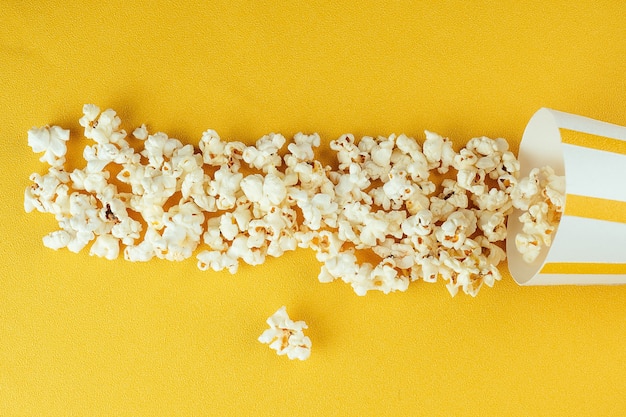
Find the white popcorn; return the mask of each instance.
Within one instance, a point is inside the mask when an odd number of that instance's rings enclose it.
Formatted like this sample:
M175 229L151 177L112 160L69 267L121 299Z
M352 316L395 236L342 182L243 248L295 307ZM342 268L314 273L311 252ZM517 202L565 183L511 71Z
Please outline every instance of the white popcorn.
M540 191L539 177L540 171L537 167L530 172L529 176L520 180L511 192L511 197L513 206L522 210L528 210L533 201L539 195Z
M372 203L371 197L364 191L371 183L367 176L358 164L354 163L350 163L347 168L348 173L340 174L335 182L335 193L337 197L337 204L342 205L350 201L363 201L370 204Z
M390 167L390 162L391 156L394 144L395 137L392 135L386 140L380 136L378 142L374 145L370 151L372 161L379 166L384 167Z
M550 246L564 208L565 200L565 177L557 176L551 167L544 167L531 170L528 177L520 180L510 191L513 206L525 212L518 218L522 224L522 232L517 235L515 241L516 247L525 262L531 263L536 260L544 246Z
M503 241L506 237L506 216L501 212L496 212L485 210L478 213L478 226L486 238L491 242Z
M93 104L85 104L82 109L83 113L83 117L79 118L79 124L85 128L89 127L92 128L96 121L100 112L100 108Z
M310 355L312 344L310 338L304 335L303 330L309 328L304 321L294 321L290 319L286 311L286 307L284 305L271 316L266 321L270 328L264 331L258 339L261 343L268 344L270 348L275 349L278 355L286 355L290 359L306 360Z
M198 262L197 265L200 270L204 271L210 268L215 271L220 271L227 269L231 274L235 274L237 272L239 264L236 258L234 258L225 253L217 251L212 251L204 250L197 255Z
M393 170L388 175L388 181L383 186L383 190L387 196L392 200L398 201L403 200L407 200L415 190L410 182L407 178L407 173L404 171L397 171Z
M43 242L44 246L52 249L57 250L61 248L67 247L72 237L67 231L63 230L57 230L59 231L54 231L43 237Z
M473 138L467 143L466 148L470 151L483 156L489 156L499 151L499 145L502 149L503 144L487 137L476 137L478 138Z
M140 239L140 233L143 228L140 222L133 219L126 215L127 216L121 217L115 217L115 223L111 229L111 234L115 237L121 240L124 245L133 245L136 239Z
M175 151L183 147L182 143L178 139L170 138L164 133L158 132L149 136L144 142L144 150L141 154L148 159L150 166L154 168L160 168L167 158L171 158Z
M155 249L153 243L158 240L160 236L157 230L151 227L147 227L143 241L136 245L128 245L124 250L124 257L127 261L136 262L146 262L155 257Z
M168 260L179 261L190 257L200 241L200 237L203 231L202 224L204 221L204 216L201 210L192 202L187 202L180 205L173 206L164 215L164 228L162 234L162 238L152 243L155 247L155 252L157 256Z
M309 200L299 200L296 204L301 208L304 219L303 224L312 230L318 230L324 224L332 227L336 226L338 203L333 202L328 194L319 193L315 195Z
M65 201L67 196L68 188L66 184L70 182L70 177L64 170L54 167L50 167L47 174L42 176L36 173L31 174L29 179L34 183L25 189L24 209L28 213L34 210L42 212L49 212L57 215L61 212L67 212L68 210L62 208L64 205L61 200Z
M428 162L431 169L436 168L441 173L446 173L451 165L453 165L456 154L452 147L452 143L446 138L445 139L436 133L425 131L426 139L423 145L423 152Z
M458 170L471 168L477 164L478 158L472 151L464 147L454 158L453 167Z
M328 258L334 256L340 252L343 242L338 235L339 234L324 230L314 234L313 238L309 242L309 247L316 251L316 257L320 262L324 262Z
M395 144L401 152L414 158L414 156L421 153L421 148L419 144L414 139L407 136L401 133L395 140Z
M546 180L542 182L542 189L541 193L544 198L549 201L552 206L554 206L555 210L561 212L564 210L565 202L565 177L556 175L551 167L545 167L541 170Z
M261 264L265 261L266 253L265 246L258 247L254 247L250 241L250 237L245 235L239 234L233 241L226 253L234 259L241 259L249 265L257 265Z
M461 187L453 179L446 179L442 181L443 190L438 197L431 197L429 207L436 220L441 220L446 219L451 213L459 209L464 209L468 207L469 201L465 189Z
M142 124L142 125L134 130L132 134L136 139L143 140L147 139L149 133L145 124Z
M330 142L330 148L336 152L336 157L339 163L339 170L343 171L353 163L362 162L361 151L355 143L355 137L351 134L346 134Z
M508 151L502 153L500 162L494 170L489 173L490 178L497 179L507 175L512 175L516 177L519 175L520 163L512 152Z
M313 249L322 266L318 278L324 283L340 278L360 296L374 289L385 293L406 290L411 281L435 282L441 276L450 291L475 295L483 284L490 286L501 277L497 268L505 253L493 243L505 239L505 221L514 206L526 211L519 247L532 255L536 245L549 245L565 201L564 180L548 168L534 170L529 179L519 180L519 163L504 139L474 138L458 153L454 151L451 141L427 130L424 145L405 135L364 137L356 144L354 136L348 133L330 142L330 149L335 151L335 169L316 159L315 150L322 144L319 135L298 133L286 147L283 135L272 133L260 138L254 146L222 141L215 130L204 131L196 149L160 132L151 135L143 124L131 133L144 147L136 152L128 143L120 119L113 110L85 104L80 122L85 136L97 142L84 148L85 168L68 173L63 170L69 132L56 126L29 130L29 143L35 152L45 152L41 160L52 165L45 175L31 174L32 185L24 191L24 210L53 213L61 228L44 237L44 246L77 252L93 241L89 254L114 260L122 250L126 261L147 261L156 257L178 262L193 255L201 242L207 246L197 253L198 269L236 272L241 261L251 265L263 264L267 256L277 257L298 247ZM359 264L360 256L372 256L379 259ZM430 177L434 169L443 174L453 169L442 181L441 176ZM111 183L111 172L119 182Z
M472 195L472 200L480 210L497 211L507 214L511 211L512 207L510 196L505 191L494 188L491 188L488 192L477 195L476 194Z
M219 229L221 234L226 240L231 241L239 234L239 229L236 221L232 214L233 213L224 213L220 218L220 222Z
M264 177L259 174L255 174L247 176L240 181L240 186L247 199L254 204L257 209L262 213L267 213L271 207L280 205L287 196L287 190L284 184L276 174L270 172Z
M80 125L84 127L84 134L86 138L94 139L98 144L115 143L122 142L126 135L126 131L120 130L121 120L113 109L108 109L100 113L100 108L94 105L88 104L83 107L84 116L79 121Z
M103 234L98 236L94 242L90 250L90 255L94 255L99 257L103 257L109 260L112 260L117 258L119 254L119 240L113 236L107 234Z
M422 210L430 208L430 201L427 195L421 192L413 192L409 197L405 203L405 207L409 214L415 214Z
M382 215L370 214L365 220L363 226L360 231L360 239L361 243L358 247L368 246L370 247L376 245L378 241L383 241L391 224Z
M466 238L473 234L476 229L476 217L471 210L463 209L449 215L446 221L441 224L435 231L435 236L437 239L444 247L457 249L461 248L464 243Z
M214 166L221 166L226 164L227 160L225 152L226 143L221 140L217 132L213 130L206 130L203 134L200 140L199 145L203 157L203 161L208 164Z
M521 215L519 219L523 225L522 232L537 237L544 245L549 246L551 245L551 237L555 229L555 225L549 219L549 212L550 208L546 202L540 202L531 206L528 211Z
M536 260L539 255L541 251L542 246L539 240L535 237L531 235L524 233L518 233L515 238L515 244L518 251L522 254L523 260L527 263L532 263Z
M432 211L426 210L421 210L417 213L405 219L401 224L401 228L403 232L406 236L426 236L432 233L434 227L433 216Z
M373 283L374 288L381 291L386 294L396 291L404 291L408 288L409 282L408 277L400 275L395 267L396 265L393 258L385 258L372 270L370 279Z
M46 126L39 128L33 128L28 131L28 144L32 149L34 153L45 152L40 159L41 162L47 162L50 166L59 167L65 163L65 156L67 151L67 147L66 143L69 139L70 131L57 126Z
M338 278L341 278L348 283L354 280L359 269L357 263L357 259L354 253L354 250L350 249L350 250L339 252L326 258L318 276L319 282L331 282Z
M77 190L84 190L91 193L96 193L100 192L108 185L108 181L110 174L108 171L91 172L91 173L85 171L85 170L76 169L70 174L70 178L73 182L73 188Z
M214 179L210 181L208 194L215 198L214 203L217 209L222 210L227 210L235 207L237 196L237 192L241 189L243 174L231 170L224 164L214 175ZM258 190L253 187L259 185L255 181L262 177L255 174L244 184L249 193L256 193L262 191L262 185ZM199 191L200 195L195 194L194 199L205 197L201 191ZM259 200L253 200L256 202L261 200L259 196Z
M320 139L319 135L315 134L310 135L306 135L300 132L294 136L294 142L288 145L288 149L295 158L299 161L309 161L314 159L314 152L313 147L320 147Z
M282 159L278 153L281 148L285 144L286 140L282 135L272 133L261 138L257 141L254 147L250 146L245 148L242 156L244 161L254 168L263 170L265 173L271 167L277 167L282 165Z
M457 172L457 184L464 189L465 189L476 195L484 194L487 190L487 186L484 181L485 181L486 174L484 170L482 170L472 167L462 169Z

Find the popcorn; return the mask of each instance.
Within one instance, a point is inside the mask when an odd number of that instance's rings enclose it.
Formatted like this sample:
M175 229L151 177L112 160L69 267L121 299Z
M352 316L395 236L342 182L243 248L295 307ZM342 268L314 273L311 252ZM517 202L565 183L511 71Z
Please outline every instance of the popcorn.
M320 139L319 135L315 134L311 135L305 135L301 132L294 135L294 142L288 145L288 149L292 156L296 158L299 161L310 161L314 159L314 152L313 147L320 147Z
M370 279L374 287L386 294L395 291L404 291L408 288L409 282L408 277L399 274L394 260L390 257L382 260L371 272Z
M169 260L180 261L190 257L200 241L200 237L203 231L202 224L204 221L204 216L201 210L192 202L187 202L180 205L173 206L164 214L162 238L156 241L155 250L157 257Z
M249 164L250 167L263 170L265 172L271 167L277 167L282 165L282 159L278 153L281 148L285 144L286 140L282 135L272 133L261 138L256 142L255 146L246 147L242 155L244 161Z
M123 145L123 140L126 136L126 132L119 129L121 125L121 120L114 110L110 109L100 112L100 108L94 105L88 104L83 107L83 112L84 116L79 120L79 124L84 127L84 134L86 138L92 139L99 144L116 143L121 142Z
M226 143L221 140L217 132L213 130L206 130L203 134L200 140L199 145L202 155L204 163L214 166L222 166L226 164L227 160L225 152Z
M539 255L541 251L542 246L539 240L535 236L528 234L522 233L518 233L515 238L515 244L518 251L522 254L523 260L527 263L532 263L536 260Z
M67 231L63 230L58 230L50 233L43 238L43 242L44 246L52 249L57 250L61 248L67 247L72 237Z
M60 227L43 238L44 246L78 252L92 242L89 254L114 260L122 252L126 261L145 262L155 257L179 262L196 254L198 269L237 272L241 261L254 266L299 247L312 249L322 265L317 279L324 283L340 279L361 295L374 290L386 293L406 290L412 281L445 282L449 292L476 295L483 284L489 286L501 278L497 266L506 257L498 245L505 237L506 219L514 207L524 210L522 234L515 240L530 260L542 247L549 244L565 202L565 180L546 167L532 171L528 179L519 179L519 163L504 139L473 138L457 153L448 139L426 130L423 144L404 134L361 138L358 143L350 133L329 142L335 161L327 166L315 156L322 140L318 134L297 133L288 144L284 136L274 133L263 136L254 145L222 140L214 129L203 132L197 149L161 132L150 133L145 124L132 130L132 136L143 148L136 151L129 144L117 113L110 109L102 111L96 105L85 105L79 122L84 128L84 136L95 141L82 150L86 166L67 172L64 167L69 131L57 127L32 128L27 137L34 152L45 152L41 160L51 165L46 174L33 174L24 194L24 210L53 213Z
M92 246L90 250L90 255L95 255L99 257L103 257L109 260L112 260L117 258L119 254L119 240L113 236L108 234L104 234L97 237Z
M448 171L449 167L453 165L456 154L452 147L452 143L447 138L445 139L438 135L432 132L426 131L426 140L423 145L423 152L429 164L429 168L437 168L438 172L443 174Z
M355 137L351 134L346 134L337 139L330 142L330 148L336 152L336 157L339 163L339 168L341 171L345 171L347 167L355 163L360 159L361 153L360 149L355 144Z
M270 328L264 331L258 339L261 343L268 344L270 348L276 350L278 355L286 355L290 359L306 360L310 355L312 344L310 338L304 335L303 330L308 328L304 321L294 321L290 319L286 311L286 307L284 305L271 316L266 321Z
M458 249L462 247L466 238L473 234L476 229L476 217L471 210L463 209L449 215L445 222L435 229L435 236L440 243L446 248L451 248Z
M383 216L385 212L381 211L374 213L369 213L363 223L363 225L360 229L360 244L356 247L371 247L376 245L378 241L382 241L385 239L388 230L390 226L390 222Z
M540 254L543 247L551 245L553 235L557 227L564 209L565 201L565 177L557 176L551 166L532 169L528 177L522 179L511 189L511 198L513 206L522 210L523 214L518 218L522 224L522 230L515 238L515 247L522 255L523 260L528 263L534 262Z
M486 175L485 171L474 167L470 167L468 168L462 169L457 172L457 184L462 188L469 191L473 194L477 195L481 195L487 191L487 185L484 183Z
M132 134L136 139L143 140L147 139L148 135L148 131L146 126L147 125L143 124L142 125L134 130Z
M34 153L45 152L40 159L41 162L45 162L52 166L58 167L65 163L65 155L67 151L66 143L69 139L70 131L56 126L46 126L39 128L33 128L28 131L28 144L32 149Z
M480 211L478 215L478 226L486 238L491 242L503 241L506 237L506 218L504 214L500 212L494 212L487 210L483 211Z
M319 274L318 278L320 282L330 282L338 278L342 278L346 282L350 283L354 280L359 270L353 248L346 251L339 252L326 258Z
M337 211L338 207L337 203L333 202L328 194L318 193L310 199L302 200L298 200L297 205L301 208L304 219L303 224L312 230L318 230L323 224L329 226L336 227Z
M240 189L243 177L243 173L234 172L224 164L220 169L215 172L214 177L209 183L208 189L205 193L203 185L196 190L193 194L194 200L201 202L201 204L207 211L224 210L232 209L236 205L237 194ZM204 174L202 173L203 178L202 183L204 185ZM200 175L200 170L197 174Z
M144 150L140 153L148 159L150 166L154 168L160 168L166 160L172 157L175 151L183 147L182 143L178 139L169 138L165 133L159 132L152 135L149 135L144 142Z
M65 209L63 208L67 203L67 193L69 189L66 184L70 181L70 177L64 170L53 167L50 167L47 174L42 176L36 173L31 174L30 180L34 183L25 189L24 209L28 213L34 210L42 212L49 212L57 215L62 212L67 212L69 208ZM62 199L66 204L61 204Z
M406 236L426 236L432 233L434 225L433 219L433 215L431 211L425 209L420 211L414 215L407 218L401 223L401 228L403 232Z

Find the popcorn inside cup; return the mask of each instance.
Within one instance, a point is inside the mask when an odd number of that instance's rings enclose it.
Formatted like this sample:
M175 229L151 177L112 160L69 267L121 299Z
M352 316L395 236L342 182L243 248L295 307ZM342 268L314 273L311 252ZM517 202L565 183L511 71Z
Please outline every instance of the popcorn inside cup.
M515 235L515 246L525 263L531 264L536 261L544 247L550 247L555 234L565 206L565 177L556 175L553 168L547 166L545 167L532 169L528 177L522 178L514 188L511 197L513 206L524 212L517 218L522 225L522 230Z

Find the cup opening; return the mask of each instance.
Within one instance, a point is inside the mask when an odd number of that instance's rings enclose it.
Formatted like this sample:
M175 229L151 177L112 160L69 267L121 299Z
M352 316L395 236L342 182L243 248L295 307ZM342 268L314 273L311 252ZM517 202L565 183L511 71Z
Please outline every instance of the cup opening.
M557 175L564 176L565 172L564 159L561 144L561 134L555 117L551 110L542 108L533 115L525 129L519 149L520 177L527 177L532 169L547 166L552 167ZM550 247L544 246L536 260L532 263L525 262L515 246L515 236L522 231L522 223L518 220L523 211L515 209L508 219L506 248L509 270L513 278L518 284L523 285L532 279L544 266ZM558 225L552 237L553 242L557 239Z

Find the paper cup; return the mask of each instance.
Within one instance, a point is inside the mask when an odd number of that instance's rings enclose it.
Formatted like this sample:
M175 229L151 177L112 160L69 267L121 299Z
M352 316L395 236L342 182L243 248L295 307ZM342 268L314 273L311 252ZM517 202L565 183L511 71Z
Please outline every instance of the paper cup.
M626 284L626 128L603 122L542 107L530 120L525 130L519 150L519 157L522 176L527 176L533 168L549 165L560 175L565 175L566 198L564 212L550 247L545 247L536 261L531 264L525 263L515 245L515 236L523 229L518 217L523 213L516 209L509 218L507 228L507 254L509 271L519 285L602 284Z

